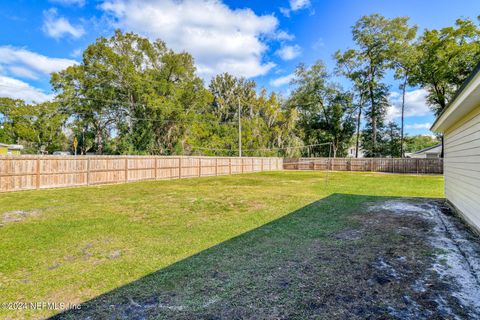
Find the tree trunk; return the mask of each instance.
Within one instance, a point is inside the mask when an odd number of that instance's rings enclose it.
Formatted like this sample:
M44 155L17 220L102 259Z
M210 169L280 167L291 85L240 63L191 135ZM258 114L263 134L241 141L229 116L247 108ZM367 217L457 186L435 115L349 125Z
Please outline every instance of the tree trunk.
M401 116L401 142L400 157L403 158L404 158L404 119L405 103L406 85L407 81L407 77L405 77L404 82L402 88L402 97Z
M360 99L359 111L358 114L357 119L356 138L356 144L355 157L358 158L359 150L359 140L360 128L362 111L363 103L363 97L361 94Z
M441 137L441 145L442 143L441 149L441 153L440 157L443 158L444 158L444 134L442 134Z
M372 83L369 83L369 89L371 104L371 110L372 130L372 149L373 157L376 157L377 143L377 118L376 114L375 101Z
M97 155L102 155L103 153L103 131L100 126L96 131L97 147Z

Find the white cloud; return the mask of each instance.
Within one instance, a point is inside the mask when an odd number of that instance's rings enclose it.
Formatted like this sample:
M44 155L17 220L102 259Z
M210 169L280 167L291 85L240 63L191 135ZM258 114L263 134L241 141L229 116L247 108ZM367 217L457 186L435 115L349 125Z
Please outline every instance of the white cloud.
M85 5L86 1L84 0L48 0L52 3L61 4L59 5L73 6L77 6L82 7Z
M289 17L290 17L291 12L293 12L308 8L312 5L311 4L310 0L290 0L289 3L289 8L285 8L283 7L279 8L279 10L284 16Z
M54 8L52 8L43 12L44 18L42 30L49 36L55 39L59 39L67 35L69 35L74 38L78 38L85 34L85 31L81 25L73 26L65 17L59 16L57 10Z
M271 62L264 61L264 55L268 48L265 42L266 37L274 38L279 21L272 15L256 15L251 9L237 9L233 10L218 0L206 0L202 1L192 0L147 0L143 1L125 0L105 0L100 6L113 21L112 26L139 33L154 39L159 38L166 42L168 46L177 51L185 50L191 53L195 59L200 75L207 79L217 73L224 72L229 72L238 76L253 77L265 74L276 65Z
M291 60L297 57L301 54L302 51L299 45L285 45L276 51L276 53L281 59L286 60Z
M39 89L34 87L27 83L9 76L10 75L26 79L31 79L35 80L50 73L62 70L78 62L68 59L52 58L20 48L16 48L11 46L0 46L0 96L24 100L28 102L44 102L53 98L53 94L48 94Z
M18 77L23 78L34 80L38 79L38 75L34 72L31 70L21 66L11 66L7 68L10 72L11 73Z
M21 99L27 102L43 102L54 99L52 94L47 94L40 90L22 81L13 78L2 76L0 74L0 97L9 97L15 99Z
M429 130L431 128L432 124L430 123L415 123L413 124L406 124L405 127L407 129L425 129Z
M290 12L292 11L288 8L280 7L279 10L285 17L290 17Z
M405 98L405 117L409 117L424 116L432 113L428 106L426 100L427 95L427 91L423 89L416 89L418 90L407 91ZM401 117L401 94L397 92L394 92L390 95L389 100L391 104L387 110L387 120L393 120Z
M14 75L22 78L33 79L37 79L41 74L45 75L62 70L78 62L69 59L55 58L48 57L22 48L18 48L10 46L0 46L0 70L7 70Z
M75 57L76 58L82 56L82 52L83 53L82 49L78 48L74 50L73 50L71 54L70 55L71 57Z
M310 4L310 0L291 0L289 1L290 5L290 9L293 11L296 11L310 7L311 3Z
M294 79L295 75L293 73L291 74L274 79L270 80L270 85L274 87L280 87L288 84Z
M278 31L275 37L278 40L292 40L296 37L295 36L285 31Z

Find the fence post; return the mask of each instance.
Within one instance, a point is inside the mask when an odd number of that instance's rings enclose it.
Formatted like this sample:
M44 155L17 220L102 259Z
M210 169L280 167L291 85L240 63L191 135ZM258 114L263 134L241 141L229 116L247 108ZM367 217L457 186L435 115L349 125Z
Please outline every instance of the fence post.
M128 182L128 158L126 155L125 160L125 169L124 167L125 171L124 173L125 175L125 182Z
M229 158L229 175L233 174L232 173L231 162L231 158Z
M218 176L218 158L215 158L215 176Z
M351 168L351 158L348 158L347 161L347 169L348 171L352 171Z
M242 157L241 159L241 172L243 175L244 171L244 161Z
M36 163L36 188L39 189L40 187L40 156L37 156Z
M154 159L155 163L155 167L154 171L155 169L154 175L156 181L158 178L157 170L158 168L157 160L158 160L156 156Z
M182 175L182 158L180 157L178 158L179 162L179 174L178 178L181 179Z
M418 175L419 171L419 159L417 159L419 158L415 159L416 165L416 172Z
M261 158L261 170L263 173L264 169L264 160L265 159Z
M90 185L90 157L87 157L87 186Z
M199 158L198 173L198 177L201 177L202 175L202 169L201 171L202 167L202 158Z

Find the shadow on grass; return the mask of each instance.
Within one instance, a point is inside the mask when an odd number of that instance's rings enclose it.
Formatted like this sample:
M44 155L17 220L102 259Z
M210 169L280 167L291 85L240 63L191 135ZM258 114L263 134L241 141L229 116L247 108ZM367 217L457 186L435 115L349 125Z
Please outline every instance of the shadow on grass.
M333 194L269 223L182 260L130 283L94 298L82 304L80 310L69 310L56 315L51 319L118 319L172 318L181 319L200 318L204 319L241 318L296 318L311 317L319 314L328 315L364 317L373 314L382 315L384 310L369 301L378 300L378 288L369 289L369 282L372 278L372 265L379 253L386 252L397 244L404 254L411 249L402 246L402 239L394 238L393 231L398 225L385 223L384 229L361 230L365 224L364 217L368 216L365 208L369 203L392 198L341 194ZM413 248L423 250L422 239L418 239L418 246Z

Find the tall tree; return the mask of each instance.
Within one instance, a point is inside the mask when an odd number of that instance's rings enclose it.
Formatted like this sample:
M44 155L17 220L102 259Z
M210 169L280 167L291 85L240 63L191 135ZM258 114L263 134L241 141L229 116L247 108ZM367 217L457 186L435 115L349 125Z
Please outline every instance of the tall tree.
M384 141L383 146L383 154L392 157L401 157L402 147L401 149L402 139L400 129L396 123L390 121L386 126L382 134Z
M353 56L363 64L367 77L368 97L370 101L370 120L372 148L371 153L375 157L377 154L378 128L379 123L378 118L381 114L380 109L379 100L384 98L378 95L384 91L378 89L388 64L388 45L391 40L390 23L386 18L378 14L372 14L374 15L364 16L353 26L352 30L353 38L358 48Z
M401 117L400 140L400 157L404 157L404 128L405 106L405 99L408 83L418 59L418 51L415 45L417 26L410 27L408 23L409 18L405 17L392 20L392 23L391 29L394 34L393 41L390 42L390 57L395 73L395 79L400 80L400 87L402 97L401 104Z
M363 103L367 109L366 117L368 122L361 138L365 143L363 147L369 156L379 156L382 149L380 145L382 140L380 134L384 124L383 118L386 111L385 106L389 92L387 86L382 83L386 71L392 67L392 61L391 56L393 48L405 43L411 35L411 31L408 26L408 19L403 17L388 19L378 14L364 16L356 22L352 29L353 38L357 48L348 50L343 53L337 52L335 56L337 60L337 70L352 80L356 89L360 108L364 108ZM359 127L361 112L358 112L357 122Z
M58 103L52 102L46 102L39 104L28 104L21 100L15 100L8 98L0 98L0 113L2 116L2 124L5 138L5 142L24 144L26 152L37 153L41 150L51 152L68 148L66 137L63 130L68 115L60 109Z
M394 26L400 23L401 18L395 18L390 20L378 14L373 14L368 16L364 16L356 22L352 29L353 38L356 45L356 49L349 49L344 53L336 52L337 64L337 69L354 81L354 85L359 93L360 108L363 108L363 102L368 106L367 119L371 122L367 124L370 144L362 147L372 148L367 152L372 156L377 156L379 150L378 141L381 140L377 133L381 130L382 121L379 118L383 116L383 102L387 97L380 94L389 94L382 82L385 72L389 67L390 42L395 41L396 34L394 31ZM357 121L358 124L361 116L360 111ZM368 132L364 132L364 136Z
M361 136L362 142L362 146L364 153L367 157L378 157L385 156L385 150L383 134L385 131L385 118L387 107L390 105L388 99L388 87L383 84L377 84L372 93L373 99L375 102L375 109L370 104L368 111L365 115L366 120L366 124ZM378 133L373 134L376 127Z
M205 154L220 155L237 155L239 135L238 131L239 113L241 116L243 153L249 155L274 155L289 154L293 146L298 146L299 141L294 132L296 120L296 114L294 110L285 106L280 98L274 93L267 95L266 89L262 89L257 93L256 85L254 81L236 77L227 73L215 76L212 80L209 87L213 97L213 101L201 116L210 119L206 123L198 122L192 127L193 133L188 141L192 148L201 151Z
M329 82L329 77L323 62L319 61L309 68L304 65L297 66L293 83L295 87L290 99L292 104L295 105L299 113L299 124L303 129L305 143L310 144L331 143L333 156L344 155L352 138L355 128L353 112L352 94L344 91L336 85Z
M436 116L441 114L453 97L456 92L474 69L480 59L480 30L477 25L471 20L457 19L454 26L439 29L425 30L420 38L417 45L419 56L415 64L412 75L409 81L411 85L418 85L426 89L428 93L427 98L427 102ZM443 147L441 156L443 157ZM441 139L443 144L443 135Z
M152 42L135 34L117 31L111 38L100 38L85 50L82 63L68 68L63 71L52 75L51 83L58 94L58 101L67 108L83 127L90 128L95 132L96 152L101 155L106 147L110 147L109 153L156 153L169 154L183 151L189 126L197 118L198 112L210 102L210 95L203 85L202 81L196 74L193 59L188 53L176 53L168 49L164 43L159 40Z
M363 114L362 112L364 108L368 90L367 84L368 82L368 75L362 67L362 63L356 59L356 51L351 49L344 52L343 54L339 51L336 52L334 56L337 62L336 69L336 74L343 75L353 82L354 96L356 99L356 123L355 146L355 156L357 159L359 155L360 139L361 122Z
M428 93L427 101L436 115L440 114L451 100L455 93L473 70L480 60L480 30L477 24L471 20L467 19L465 20L459 19L455 21L455 26L447 27L437 30L425 30L417 44L419 56L416 60L415 67L409 81L411 85L418 85L426 89Z

